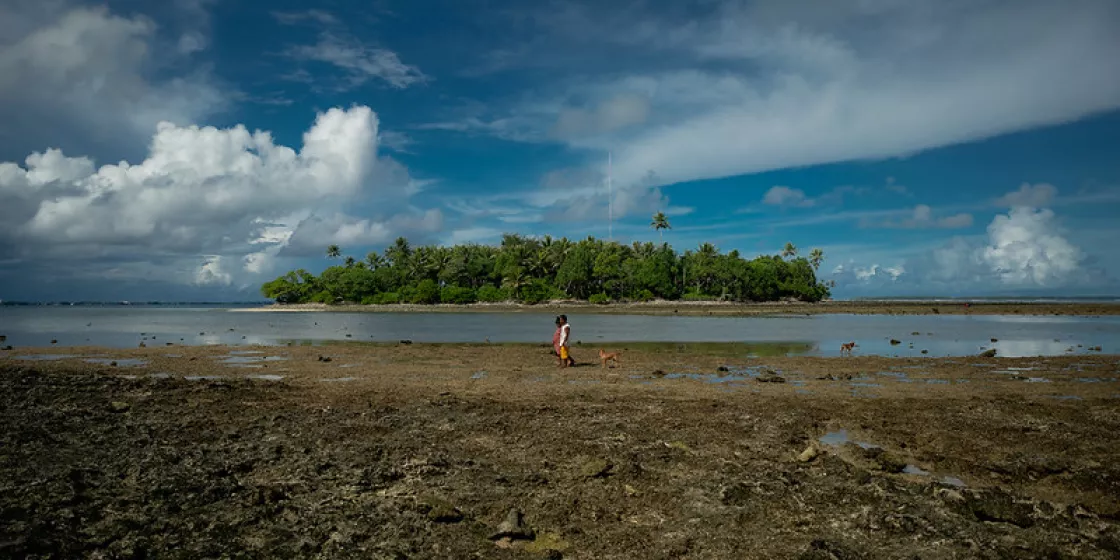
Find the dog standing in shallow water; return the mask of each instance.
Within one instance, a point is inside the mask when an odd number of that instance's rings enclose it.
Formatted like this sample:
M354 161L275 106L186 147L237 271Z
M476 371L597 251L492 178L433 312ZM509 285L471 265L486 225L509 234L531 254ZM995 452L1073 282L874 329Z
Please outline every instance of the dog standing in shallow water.
M621 366L619 359L620 352L616 352L610 353L604 351L601 348L598 352L602 367L606 369L608 362L613 361L616 366Z
M841 356L847 355L851 356L853 350L857 343L853 342L843 343L841 346Z

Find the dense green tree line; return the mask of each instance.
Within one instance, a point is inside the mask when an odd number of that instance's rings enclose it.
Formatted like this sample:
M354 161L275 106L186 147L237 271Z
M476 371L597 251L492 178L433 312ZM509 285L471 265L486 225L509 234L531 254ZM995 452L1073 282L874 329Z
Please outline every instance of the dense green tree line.
M580 241L506 234L499 246L469 244L450 247L432 246L413 247L402 237L381 253L370 252L362 262L350 256L316 276L300 268L263 285L262 294L281 303L326 302L354 302L368 304L411 303L426 304L519 301L527 304L571 298L599 303L615 301L690 300L772 301L787 298L816 302L829 296L829 287L817 280L815 272L824 258L817 248L807 258L799 256L796 247L788 243L782 255L760 256L747 261L736 251L721 253L710 242L679 254L667 244L609 242L589 237ZM330 259L343 258L339 246L331 245L326 252ZM663 218L650 224L659 231L669 228Z

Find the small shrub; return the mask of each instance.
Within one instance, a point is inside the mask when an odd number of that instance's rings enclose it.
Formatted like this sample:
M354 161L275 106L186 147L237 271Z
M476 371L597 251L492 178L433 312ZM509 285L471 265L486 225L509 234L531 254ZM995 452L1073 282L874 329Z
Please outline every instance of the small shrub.
M383 292L374 296L374 303L381 305L398 304L402 301L399 293L393 292Z
M322 291L317 293L312 297L311 301L315 303L325 303L327 304L334 303L335 299L333 295L326 291Z
M713 301L715 298L711 296L697 292L688 292L683 295L682 299L686 301Z
M642 302L654 301L655 297L651 290L646 289L642 289L635 295L634 300Z
M490 284L487 284L480 287L477 291L477 300L482 302L495 303L504 302L510 299L507 292Z
M438 286L432 279L425 279L416 285L408 301L414 304L434 304L440 302L440 291Z
M449 304L468 304L475 303L478 299L474 290L470 288L454 286L447 286L442 289L440 293L440 299L442 303Z
M610 303L611 299L607 294L603 293L598 293L590 296L588 301L593 304L600 305L604 305Z
M545 302L562 297L562 294L554 287L545 281L538 279L532 281L521 288L519 300L524 303L532 305Z

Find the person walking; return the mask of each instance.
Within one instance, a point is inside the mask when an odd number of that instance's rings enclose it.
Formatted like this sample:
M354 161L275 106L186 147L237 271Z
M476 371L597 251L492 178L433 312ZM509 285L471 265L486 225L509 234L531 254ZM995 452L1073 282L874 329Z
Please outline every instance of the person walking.
M566 315L559 315L561 334L559 351L562 367L571 367L575 366L575 362L570 353L571 326L567 319Z
M558 360L558 367L563 367L564 363L561 353L562 325L563 324L561 319L558 315L555 319L556 328L553 336L552 343L554 350L554 354Z

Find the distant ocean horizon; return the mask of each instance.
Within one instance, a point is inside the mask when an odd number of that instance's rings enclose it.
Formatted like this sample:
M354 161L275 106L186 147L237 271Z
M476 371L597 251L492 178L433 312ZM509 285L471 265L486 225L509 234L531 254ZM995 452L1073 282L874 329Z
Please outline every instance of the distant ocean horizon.
M964 303L1120 303L1120 295L1102 296L920 296L882 296L876 297L868 296L845 298L835 298L830 301L843 302L929 303L943 302ZM205 307L220 308L257 307L274 304L272 300L238 301L10 301L0 300L0 306L62 306L107 307L129 306L136 307Z

